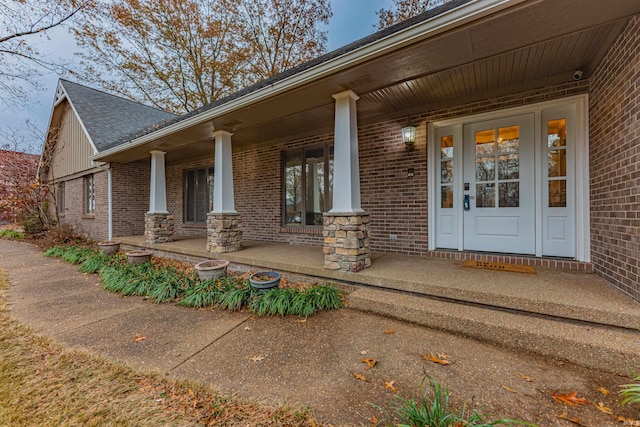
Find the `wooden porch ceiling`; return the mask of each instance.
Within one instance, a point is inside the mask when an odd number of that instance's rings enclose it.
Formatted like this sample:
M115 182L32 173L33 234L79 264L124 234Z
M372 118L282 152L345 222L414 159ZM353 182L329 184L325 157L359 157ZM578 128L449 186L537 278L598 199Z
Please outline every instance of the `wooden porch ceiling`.
M534 0L517 4L506 10L364 62L269 99L215 118L210 122L193 127L111 157L106 161L130 161L148 157L148 150L159 149L167 152L167 163L177 163L213 155L212 129L223 129L232 132L233 149L238 150L333 131L334 109L332 94L349 89L361 95L357 104L359 125L382 119L445 107L548 85L572 81L574 71L583 70L585 79L589 77L624 26L629 17L640 12L640 2L636 0L616 0L603 7L601 0Z

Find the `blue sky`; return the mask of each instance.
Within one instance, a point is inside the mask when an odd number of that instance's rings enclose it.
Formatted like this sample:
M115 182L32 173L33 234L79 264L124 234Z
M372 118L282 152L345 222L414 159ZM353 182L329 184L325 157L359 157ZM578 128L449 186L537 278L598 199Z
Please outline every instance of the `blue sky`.
M377 18L375 11L392 6L392 0L332 0L332 6L333 16L328 27L328 52L373 33ZM27 104L21 107L8 109L0 106L0 129L10 128L21 130L25 128L25 120L29 119L37 124L42 131L46 131L56 87L58 76L54 74L43 75L40 82L45 90L35 92ZM73 54L77 49L73 37L67 33L66 29L58 28L37 39L38 49L49 56L73 60ZM0 147L5 142L0 140Z

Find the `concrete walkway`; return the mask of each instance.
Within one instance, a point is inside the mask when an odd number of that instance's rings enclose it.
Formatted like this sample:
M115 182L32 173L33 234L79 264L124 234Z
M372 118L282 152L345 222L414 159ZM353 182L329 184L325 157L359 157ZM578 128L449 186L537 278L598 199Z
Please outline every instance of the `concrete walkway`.
M424 375L432 375L454 390L455 402L465 401L490 408L494 413L534 421L544 425L561 425L553 414L554 404L547 395L554 390L580 388L592 401L599 398L588 394L599 387L613 388L627 380L618 376L519 351L514 351L416 325L352 309L321 313L304 321L293 317L254 318L250 313L182 308L171 304L157 305L137 297L122 297L104 292L97 276L78 273L77 267L52 258L44 258L33 245L0 240L0 267L8 271L10 283L9 302L10 313L38 331L70 346L79 347L139 367L211 384L214 388L252 398L312 407L320 420L337 424L347 423L366 424L370 416L380 413L367 402L388 406L395 401L383 382L395 381L399 393L409 395L417 391ZM386 292L382 296L365 295L360 298L378 301L383 307L400 307L399 311L410 312L411 301L393 299L393 294ZM420 355L442 352L450 356L455 363L448 367L426 362ZM595 425L609 425L606 417L594 410L588 415L582 414L581 419L592 419ZM364 370L363 357L375 358L380 363L370 371ZM640 358L632 359L620 364L639 370ZM536 379L533 383L518 380L518 373L525 373ZM628 335L631 344L639 355L637 335ZM354 378L354 373L366 375L366 383ZM135 334L143 334L147 338L135 344ZM593 351L589 348L573 348L566 352ZM606 339L598 333L594 335L597 341ZM534 345L536 336L525 336ZM516 392L505 392L505 385Z

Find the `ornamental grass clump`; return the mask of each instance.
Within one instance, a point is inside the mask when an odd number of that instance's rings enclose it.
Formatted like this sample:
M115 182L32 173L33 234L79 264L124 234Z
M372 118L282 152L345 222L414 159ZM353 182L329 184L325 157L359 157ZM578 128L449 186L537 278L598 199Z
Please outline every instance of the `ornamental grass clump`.
M625 384L621 386L622 390L621 389L620 394L623 398L621 405L634 404L640 404L640 374L637 373L631 370L631 372L634 381L638 381L635 383Z
M111 262L112 258L108 255L101 251L98 251L86 257L80 265L79 270L84 273L92 274L96 274L102 269L108 266Z
M22 232L10 229L6 229L4 230L0 230L0 238L2 238L10 240L20 240L25 238L25 236Z

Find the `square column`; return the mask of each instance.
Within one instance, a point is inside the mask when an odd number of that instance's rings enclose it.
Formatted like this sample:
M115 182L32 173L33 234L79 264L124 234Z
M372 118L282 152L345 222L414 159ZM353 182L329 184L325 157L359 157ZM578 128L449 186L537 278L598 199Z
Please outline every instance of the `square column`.
M233 167L231 137L231 133L219 130L214 132L215 142L213 210L207 214L207 252L224 253L238 251L243 248L242 239L242 217L235 211L233 179Z
M173 241L174 225L174 217L167 211L166 194L165 161L165 152L155 150L150 152L151 156L151 171L150 182L149 205L149 210L145 215L145 242L148 244L163 243Z
M370 250L369 227L369 215L365 213L345 213L339 214L323 213L323 226L324 246L323 251L325 255L324 268L334 270L340 270L352 272L357 272L371 265Z
M369 231L369 215L361 209L356 100L359 98L353 91L346 91L333 95L335 102L333 208L327 213L323 213L323 231L324 243L323 252L325 256L324 268L328 269L357 272L371 265Z

